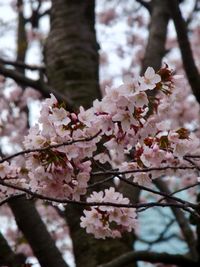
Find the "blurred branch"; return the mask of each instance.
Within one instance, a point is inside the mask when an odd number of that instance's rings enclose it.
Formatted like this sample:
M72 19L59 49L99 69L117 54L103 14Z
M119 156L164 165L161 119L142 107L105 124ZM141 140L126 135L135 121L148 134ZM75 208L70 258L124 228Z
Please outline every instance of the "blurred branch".
M136 2L137 2L147 9L150 14L151 14L152 10L150 3L143 0L136 0Z
M1 233L0 234L0 266L4 266L5 265L11 267L20 267L25 263L26 257L22 254L15 254L9 245L7 241Z
M167 28L170 16L166 0L152 0L151 3L151 7L152 9L149 28L149 35L143 62L142 67L141 73L143 74L147 68L147 67L151 66L156 70L160 68L162 61L162 59L166 52L165 45L166 42Z
M174 22L175 27L182 58L184 68L190 85L194 95L199 103L200 103L200 76L197 67L195 63L190 44L187 32L187 26L185 21L180 10L178 1L176 0L168 0L168 4L170 9L171 15Z
M186 25L188 26L191 22L193 19L194 13L200 11L200 6L199 5L200 1L199 0L195 0L194 6L193 9L188 17L186 21Z
M189 250L190 250L191 255L195 260L197 257L196 244L196 240L194 236L194 234L189 224L189 223L182 210L171 207L172 210L179 226L188 245ZM155 185L159 188L160 191L164 192L169 195L171 195L171 193L165 182L160 179L158 179L154 181ZM165 200L169 203L171 203L171 201L169 198Z
M38 4L36 8L34 8L33 3L32 1L31 4L31 9L32 13L30 17L27 20L26 18L26 22L30 22L32 26L33 30L34 28L37 29L39 25L39 17L40 19L39 13L42 3L40 0L37 1Z
M50 15L50 13L51 9L48 9L43 12L39 14L39 16L40 18L46 15Z
M18 13L18 19L17 36L17 56L16 60L19 61L24 62L28 46L27 36L26 35L25 22L23 6L23 0L19 0L17 1ZM24 73L24 70L22 69L17 70L20 71L22 73Z
M43 66L31 65L27 64L22 61L16 61L8 60L0 58L0 63L5 64L3 65L8 65L24 69L27 69L33 71L44 71L45 69L45 67Z
M5 68L1 63L0 66L0 74L8 78L15 80L15 82L26 87L31 87L37 90L41 93L43 97L49 97L52 92L59 102L65 102L69 111L71 111L73 110L73 106L69 98L68 98L61 93L53 89L39 79L38 80L34 80L25 76L25 75L17 71L11 69Z
M139 238L137 239L144 243L151 245L161 242L168 240L174 237L174 234L168 235L170 236L165 237L165 235L169 228L174 224L175 220L176 219L171 219L165 226L164 228L156 239L152 240L146 240L142 238Z
M4 200L0 201L0 206L4 206L3 205L8 203L10 200L20 198L26 196L26 194L24 193L19 193L21 194L12 195L3 199Z

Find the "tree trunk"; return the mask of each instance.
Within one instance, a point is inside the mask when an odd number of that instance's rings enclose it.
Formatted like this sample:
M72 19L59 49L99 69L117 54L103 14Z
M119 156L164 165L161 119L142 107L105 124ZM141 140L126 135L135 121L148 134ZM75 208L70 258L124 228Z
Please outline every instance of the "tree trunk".
M95 22L94 6L95 6L94 0L52 0L51 19L51 28L50 33L47 39L45 50L45 57L47 69L47 74L49 82L55 89L61 91L73 101L75 107L82 105L87 108L90 107L93 100L101 97L99 86L98 69L99 62L98 49L99 48L96 39L95 30L94 26Z
M49 234L45 225L41 219L39 214L34 206L34 204L27 200L23 199L15 199L9 201L9 204L15 217L18 227L22 230L24 235L31 247L35 255L39 262L42 267L68 267L63 258L61 254L56 246L54 241Z

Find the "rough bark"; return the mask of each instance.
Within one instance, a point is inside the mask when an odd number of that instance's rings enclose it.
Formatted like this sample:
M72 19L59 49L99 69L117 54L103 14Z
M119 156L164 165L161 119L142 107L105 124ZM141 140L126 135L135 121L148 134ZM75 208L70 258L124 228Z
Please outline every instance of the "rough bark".
M78 0L52 0L51 19L51 28L50 33L47 39L45 50L45 57L47 68L47 74L50 85L65 93L67 97L73 101L76 108L82 105L87 108L90 107L93 100L101 97L98 80L98 64L99 59L97 51L98 51L98 45L96 40L94 24L95 20L94 7L94 0L84 0L86 1Z

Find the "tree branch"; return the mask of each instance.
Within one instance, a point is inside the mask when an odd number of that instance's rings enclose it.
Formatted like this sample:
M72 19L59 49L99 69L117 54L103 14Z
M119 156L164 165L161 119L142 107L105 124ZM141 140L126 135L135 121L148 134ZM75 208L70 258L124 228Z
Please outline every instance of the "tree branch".
M5 161L9 160L20 155L23 155L35 152L41 152L46 151L50 149L57 148L63 146L67 146L71 145L75 143L83 142L87 142L92 140L97 137L100 134L101 130L94 135L89 137L77 139L69 141L64 142L59 144L49 145L45 147L41 148L29 149L20 151L16 153L10 155L1 159L0 160L0 164Z
M67 263L64 261L60 252L56 246L54 241L51 237L47 230L45 225L41 219L39 214L34 206L34 204L24 198L19 199L14 199L9 201L9 205L11 208L16 220L18 226L22 231L24 235L31 247L41 266L44 267L68 267Z
M185 22L180 10L178 1L176 0L168 0L168 4L171 12L172 19L173 19L176 30L179 45L181 53L184 68L189 82L194 95L199 103L200 103L200 76L196 65L193 56L189 40L187 33L187 27L186 22Z
M7 241L1 233L0 234L0 266L4 266L5 265L9 267L20 267L24 264L26 259L24 255L22 254L15 254L12 250L7 242Z
M109 175L118 175L134 173L146 172L157 171L161 171L170 169L175 171L178 170L190 170L188 169L193 170L197 168L194 166L165 166L163 167L157 167L145 168L132 170L126 171L118 171L117 169L113 170L102 171L92 172L93 177L94 176ZM1 160L0 162L1 164Z
M162 203L158 202L140 203L136 203L132 204L132 203L128 204L124 204L111 202L91 202L79 201L63 198L62 199L58 198L51 197L34 192L26 188L23 188L17 185L9 183L3 180L0 180L0 185L17 190L18 190L36 198L40 199L57 203L68 204L72 204L80 206L87 206L91 207L96 206L109 206L123 208L133 208L140 209L138 208L149 207L147 208L154 207L172 207L185 209L194 216L194 212L191 210L186 208L198 209L200 205L196 204L190 203L182 201L185 203L179 202L181 203L174 202ZM15 200L18 201L18 199Z
M171 207L172 210L179 226L183 234L188 245L188 247L193 258L196 259L197 257L196 244L196 240L193 233L192 229L191 229L187 219L186 219L184 214L182 210ZM169 195L171 195L171 193L169 189L168 188L166 183L160 179L156 179L154 183L161 191L166 193ZM166 199L167 203L171 202L170 198Z
M138 184L128 180L128 179L123 178L118 175L116 175L120 180L124 182L129 184L130 185L137 187L142 190L145 190L146 191L154 194L157 195L165 196L168 199L172 201L176 201L184 204L188 203L189 205L191 204L191 208L193 205L193 203L189 203L189 202L183 200L179 198L174 197L169 194L163 190L161 191L157 191L153 189L140 185L138 185Z
M199 6L200 2L199 0L195 0L194 6L193 9L188 17L186 21L186 25L188 26L191 22L193 20L194 14L195 13L199 11L200 11L200 4Z
M0 74L4 76L12 79L17 83L24 86L29 87L31 87L39 91L45 97L49 97L50 93L53 93L57 100L61 102L65 102L69 111L73 111L73 106L70 99L65 96L61 93L53 89L46 84L40 81L42 80L38 79L40 80L34 80L27 77L21 73L15 70L10 69L6 68L1 64L0 65Z
M174 255L166 253L160 253L144 251L133 251L124 254L113 260L108 263L97 266L100 267L121 267L126 266L126 264L137 261L143 261L153 263L157 263L174 264L184 266L186 267L191 266L195 263L194 261L182 255Z
M149 245L149 250L150 248L153 244L156 244L160 242L166 241L172 238L174 238L174 234L168 235L170 236L165 237L165 235L169 228L175 223L175 219L171 219L165 226L161 233L160 233L158 237L153 240L148 240L141 238L139 238L137 239L144 243Z
M151 13L151 20L149 28L149 34L147 46L145 52L144 60L143 61L141 73L143 74L147 68L147 67L151 66L156 70L160 68L162 61L162 59L166 52L165 46L166 40L167 31L167 27L169 19L169 11L167 7L167 3L166 0L152 0L151 3L152 12Z
M137 2L147 9L150 14L151 14L152 10L150 3L143 0L136 0L136 2Z
M0 58L0 63L4 64L5 65L9 65L20 68L24 69L28 69L32 71L44 71L45 69L45 67L43 66L31 65L27 64L22 61L14 61L7 59Z

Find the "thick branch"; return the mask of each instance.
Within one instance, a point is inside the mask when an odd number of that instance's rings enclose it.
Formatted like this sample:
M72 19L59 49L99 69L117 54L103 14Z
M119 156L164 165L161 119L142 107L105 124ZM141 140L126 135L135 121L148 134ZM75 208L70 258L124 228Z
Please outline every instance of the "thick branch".
M143 0L136 0L136 2L137 2L147 9L150 14L152 10L150 3Z
M27 64L22 61L14 61L7 59L0 58L0 63L7 65L13 66L18 68L31 70L32 71L44 71L45 69L45 67L43 66L31 65Z
M73 110L72 105L72 104L69 98L65 98L67 97L57 91L56 91L44 83L39 80L34 80L27 77L21 73L15 70L10 69L6 68L1 64L0 65L0 74L4 76L12 79L17 83L26 87L31 87L37 90L45 97L49 97L50 93L53 93L57 100L62 102L64 101L67 105L67 109L71 111Z
M12 250L7 242L7 241L1 233L0 234L0 266L4 266L5 265L9 267L21 267L25 262L26 257L22 254L16 255Z
M17 1L18 11L18 20L17 37L17 56L16 60L24 62L28 45L27 37L26 34L25 23L23 7L23 0L19 0ZM23 70L21 69L18 70L23 73Z
M176 30L178 40L183 62L184 68L189 82L193 92L193 93L200 104L200 76L197 67L195 63L190 44L187 32L187 27L183 17L180 10L179 5L177 0L168 0L168 4L170 8L172 19L173 19Z
M51 237L47 230L45 225L41 219L40 216L32 203L24 198L20 199L9 200L9 204L15 216L16 221L18 226L22 231L25 237L29 243L32 248L35 255L40 263L42 267L68 267L68 266L63 259L61 254L56 246L54 241Z
M169 13L166 0L152 0L151 3L152 12L151 13L151 20L149 28L149 34L148 41L142 66L141 74L142 73L143 74L149 65L150 66L151 66L156 70L160 68L162 61L162 59L166 51L165 49L165 45L167 32L167 27L169 19Z

